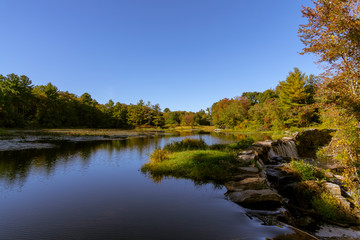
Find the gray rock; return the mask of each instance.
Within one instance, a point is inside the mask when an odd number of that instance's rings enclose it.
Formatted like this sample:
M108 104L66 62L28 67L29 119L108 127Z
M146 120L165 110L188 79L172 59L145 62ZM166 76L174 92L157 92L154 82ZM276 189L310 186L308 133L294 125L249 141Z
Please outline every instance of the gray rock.
M268 186L265 178L247 178L240 181L233 181L226 183L225 182L225 187L226 187L228 191L234 191L253 190L267 189L269 188Z
M238 181L249 178L258 178L260 177L259 174L253 173L244 173L240 174L237 175L233 176L232 175L232 179L235 181Z
M242 173L259 173L259 169L256 167L239 167L238 170Z
M228 195L230 199L234 202L239 204L245 207L260 209L270 209L272 208L281 206L283 199L280 195L273 191L269 189L262 189L260 190L246 190L239 192L230 192Z
M238 159L240 162L249 163L252 161L253 161L257 158L256 154L252 153L254 154L246 154L242 155L242 154L238 156Z
M244 155L249 155L254 154L254 151L252 150L247 150L243 151L239 154Z

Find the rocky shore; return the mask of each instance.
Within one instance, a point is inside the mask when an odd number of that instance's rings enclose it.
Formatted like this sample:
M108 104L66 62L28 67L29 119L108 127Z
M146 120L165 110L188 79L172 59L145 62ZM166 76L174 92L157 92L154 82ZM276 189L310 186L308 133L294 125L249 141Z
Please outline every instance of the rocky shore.
M296 142L294 138L282 138L284 139L274 141L270 140L255 143L249 148L239 154L237 159L239 164L238 171L225 186L228 191L226 195L232 201L248 209L250 215L255 216L263 220L265 224L286 224L305 231L320 239L360 239L360 210L356 208L341 181L341 177L328 171L324 171L326 175L321 181L317 180L308 180L304 181L298 171L288 167L288 162L292 159L300 159L296 145L300 145L305 153L306 144L310 145L313 152L315 144L311 142L305 143ZM325 193L335 198L339 204L344 216L341 220L332 220L327 218L315 211L313 198L321 193ZM328 141L322 141L321 144L326 144ZM310 235L305 239L311 239ZM314 133L318 135L317 129Z

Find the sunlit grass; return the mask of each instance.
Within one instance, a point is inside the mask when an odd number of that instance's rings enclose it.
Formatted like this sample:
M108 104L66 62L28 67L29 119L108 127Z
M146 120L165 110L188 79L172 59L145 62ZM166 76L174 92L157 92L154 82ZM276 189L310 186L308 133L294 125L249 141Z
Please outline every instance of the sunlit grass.
M226 181L234 170L234 165L235 159L234 155L228 152L213 150L193 150L191 151L187 151L170 153L161 161L150 159L148 163L144 164L141 170L145 173L150 173L153 177L168 176L187 178L199 181L207 181L222 182Z

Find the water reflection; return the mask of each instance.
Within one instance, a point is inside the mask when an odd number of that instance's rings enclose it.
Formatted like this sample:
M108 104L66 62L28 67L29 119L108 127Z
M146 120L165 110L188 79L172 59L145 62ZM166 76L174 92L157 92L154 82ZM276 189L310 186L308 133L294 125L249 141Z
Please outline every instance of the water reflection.
M137 156L132 160L136 160L144 161L144 156L150 153L155 148L161 147L166 144L173 141L178 141L184 138L203 138L208 144L212 144L220 142L229 142L236 141L239 137L231 136L223 136L213 137L210 135L190 135L192 136L164 137L153 137L131 138L123 140L102 141L80 142L75 143L69 142L52 141L59 147L50 149L36 149L17 151L10 151L0 152L0 180L4 186L8 188L16 185L22 187L31 171L35 174L42 174L50 177L59 165L70 165L71 162L80 161L84 169L90 164L90 156L100 150L105 150L109 155L109 159L113 159L113 156L125 149L128 151L133 151Z
M272 226L262 226L260 222L249 219L239 206L224 200L225 188L215 188L211 185L194 186L193 181L170 178L156 185L144 176L139 170L147 158L147 153L170 142L181 140L183 136L173 137L131 138L126 140L99 142L61 143L58 148L0 153L0 211L2 215L0 219L0 239L169 239L263 239L291 231ZM215 137L210 135L190 136L195 139L201 137L209 144L233 141L237 138L230 136ZM21 187L21 191L17 191L11 187ZM10 188L6 192L3 188Z

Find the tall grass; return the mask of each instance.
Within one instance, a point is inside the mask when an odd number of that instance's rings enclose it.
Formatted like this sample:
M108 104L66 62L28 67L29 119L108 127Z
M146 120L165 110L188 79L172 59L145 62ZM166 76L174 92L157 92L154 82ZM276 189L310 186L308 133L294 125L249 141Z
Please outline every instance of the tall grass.
M168 159L169 152L158 148L154 150L152 154L150 154L150 162L155 163L163 162L164 160Z
M178 142L175 142L168 144L163 148L165 151L176 152L191 150L204 150L208 148L208 146L203 139L193 139L187 138L183 140Z

